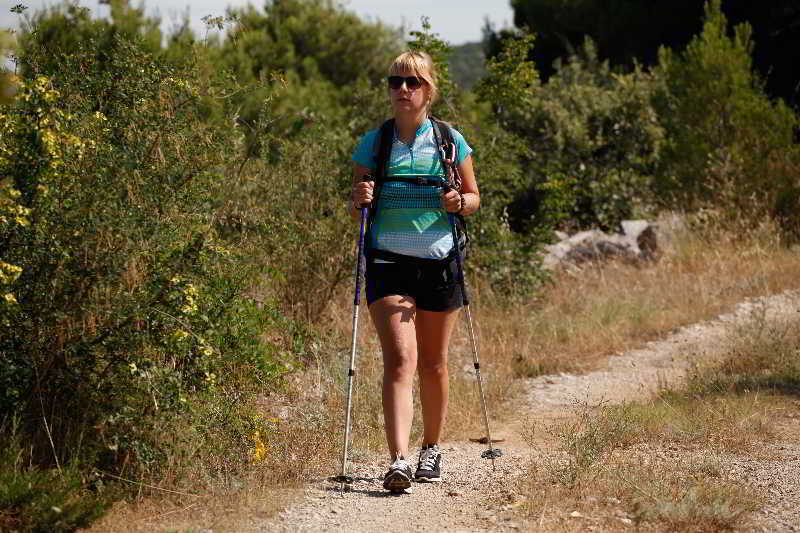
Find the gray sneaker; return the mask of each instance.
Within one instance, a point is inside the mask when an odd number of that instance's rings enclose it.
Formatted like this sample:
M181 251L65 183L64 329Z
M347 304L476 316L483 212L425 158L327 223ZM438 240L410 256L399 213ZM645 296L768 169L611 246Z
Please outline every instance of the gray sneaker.
M441 481L441 461L442 455L437 444L430 444L422 448L420 452L418 466L414 477L417 482L437 482Z
M390 467L388 472L384 475L383 487L388 490L394 493L404 493L411 487L412 471L410 463L401 456L398 456Z

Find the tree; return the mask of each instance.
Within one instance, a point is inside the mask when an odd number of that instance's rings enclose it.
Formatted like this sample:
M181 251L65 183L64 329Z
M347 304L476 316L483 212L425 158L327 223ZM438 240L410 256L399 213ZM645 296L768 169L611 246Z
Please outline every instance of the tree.
M32 65L36 66L37 74L59 72L64 57L77 52L83 44L92 41L97 42L98 58L103 59L106 55L104 48L113 47L111 43L114 38L135 39L151 53L161 51L160 19L146 16L143 9L132 8L127 0L108 0L111 10L109 19L92 19L90 10L77 4L66 2L38 11L32 16L25 16L22 23L19 60L21 73L26 76L30 74Z
M263 12L252 6L233 10L228 14L238 22L227 37L223 46L223 58L240 77L246 75L254 79L267 77L274 72L296 72L303 82L320 77L340 87L351 83L363 75L374 81L384 78L389 58L398 48L400 35L379 24L368 24L330 0L276 0L266 3Z
M752 28L746 23L736 25L731 37L729 23L721 8L721 0L710 0L706 5L703 29L683 51L675 52L662 47L656 72L664 79L664 91L655 101L659 116L666 129L668 138L657 188L663 201L687 209L712 206L727 212L731 217L756 218L769 213L780 195L791 188L797 177L790 169L796 148L793 144L793 135L799 120L782 101L770 101L764 91L762 82L753 68Z
M515 26L527 27L537 35L537 47L531 55L545 80L553 73L553 63L556 58L568 56L581 45L585 36L591 37L597 44L600 57L609 60L613 67L630 69L636 61L648 66L657 63L659 46L663 45L675 49L682 49L702 28L703 2L699 0L657 0L646 2L635 0L512 0ZM797 85L800 80L800 73L794 67L800 60L800 4L792 0L767 0L763 3L749 0L725 0L723 10L733 26L748 21L753 28L754 54L755 66L767 82L766 89L769 94L781 97L792 103L798 103ZM496 46L489 53L496 53Z

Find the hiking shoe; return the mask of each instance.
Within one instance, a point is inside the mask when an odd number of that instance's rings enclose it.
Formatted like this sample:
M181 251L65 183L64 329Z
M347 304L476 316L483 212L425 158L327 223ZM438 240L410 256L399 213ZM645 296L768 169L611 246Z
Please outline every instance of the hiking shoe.
M420 452L418 465L414 478L419 482L437 482L441 481L441 473L440 469L442 456L437 444L430 444L422 448Z
M402 493L411 487L412 471L410 463L400 455L391 465L388 472L384 475L383 487L388 490L394 493Z

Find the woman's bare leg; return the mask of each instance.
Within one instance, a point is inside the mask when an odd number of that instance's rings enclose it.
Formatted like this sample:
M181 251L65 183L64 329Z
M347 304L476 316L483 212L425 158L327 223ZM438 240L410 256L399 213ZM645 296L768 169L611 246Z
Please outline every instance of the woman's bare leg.
M382 395L386 437L391 461L399 454L408 459L409 438L413 415L412 383L417 364L417 338L415 332L415 320L416 306L414 300L408 296L392 295L377 300L368 307L382 347L384 368Z
M420 379L420 394L424 427L423 444L432 444L440 442L447 412L449 388L447 360L449 342L459 311L459 310L440 312L417 310L416 317L416 341L418 349L418 358L417 363Z

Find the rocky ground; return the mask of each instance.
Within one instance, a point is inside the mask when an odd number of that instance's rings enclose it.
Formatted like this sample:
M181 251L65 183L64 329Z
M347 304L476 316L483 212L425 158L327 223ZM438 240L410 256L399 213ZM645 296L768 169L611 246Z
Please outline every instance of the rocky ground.
M491 462L480 457L485 445L468 442L444 442L444 482L436 484L415 484L410 495L392 495L381 489L381 477L386 467L384 457L352 464L351 472L358 478L351 492L340 492L339 485L326 479L316 480L299 502L271 520L252 522L252 531L346 531L350 533L385 531L511 531L540 529L538 524L525 522L515 511L519 497L514 491L517 479L525 470L523 465L549 450L530 449L520 436L527 423L568 415L576 403L617 402L646 397L663 385L678 383L692 366L715 357L733 327L755 318L769 322L800 311L800 293L791 292L741 303L734 311L715 320L687 327L636 350L610 357L598 370L586 374L543 376L526 381L523 394L512 405L515 416L513 422L494 432L507 439L500 446L504 454L496 463L496 470L492 470ZM800 419L789 413L778 443L769 445L770 449L753 457L732 456L720 458L730 474L766 496L767 504L754 519L754 531L800 531ZM588 524L585 520L575 520L575 531L584 530Z

